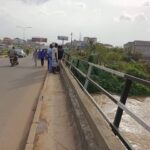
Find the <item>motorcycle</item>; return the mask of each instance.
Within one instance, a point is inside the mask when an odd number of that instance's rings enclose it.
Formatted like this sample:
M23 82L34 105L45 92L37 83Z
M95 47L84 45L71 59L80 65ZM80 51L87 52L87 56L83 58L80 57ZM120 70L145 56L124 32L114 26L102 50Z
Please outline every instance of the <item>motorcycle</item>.
M10 62L11 66L14 66L19 64L17 56L11 56L10 58Z

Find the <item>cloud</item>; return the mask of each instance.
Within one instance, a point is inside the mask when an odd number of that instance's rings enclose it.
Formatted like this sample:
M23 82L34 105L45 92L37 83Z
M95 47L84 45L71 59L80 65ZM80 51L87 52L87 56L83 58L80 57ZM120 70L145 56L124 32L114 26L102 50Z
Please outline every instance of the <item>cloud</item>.
M66 15L65 11L61 10L57 10L52 13L52 14L56 15L65 16Z
M77 2L76 5L76 6L80 8L85 9L87 8L87 5L85 3L81 2Z
M132 15L125 13L121 14L119 17L115 17L114 20L116 22L120 22L124 21L131 22L141 22L148 21L148 19L146 15L142 12L143 13L138 13L134 15Z
M149 7L150 6L150 2L148 1L144 3L143 6Z
M19 36L22 37L22 32L16 28L17 25L24 26L31 26L34 28L28 32L28 37L31 37L35 35L39 35L44 34L52 40L54 40L54 37L61 33L65 35L73 31L74 33L74 37L77 38L80 31L82 35L87 36L92 36L94 35L101 38L102 41L118 44L122 43L131 39L131 31L134 39L135 39L139 36L139 38L149 38L149 32L142 32L149 28L150 20L149 22L150 10L148 9L150 6L150 0L95 0L94 4L91 0L0 0L0 16L1 20L0 25L2 27L0 36L9 35L13 37ZM117 35L112 34L112 32L117 32ZM115 16L114 20L115 22L111 19ZM44 24L44 29L41 24L42 23ZM140 36L141 34L144 36Z
M133 7L131 8L135 7L133 8L139 7L143 4L142 1L143 0L107 0L109 1L109 5L110 4L121 7L126 8Z
M146 21L148 20L147 16L143 13L142 13L135 15L134 19L136 22L140 22L143 21L141 22Z
M126 13L124 13L118 17L115 17L114 20L116 22L128 21L129 22L133 20L132 16Z
M49 1L50 0L20 0L23 2L27 4L37 4L37 5L45 3Z
M100 9L93 9L93 11L92 11L94 14L101 15L102 13Z
M132 19L132 17L127 14L124 14L120 16L119 19L121 21L131 21Z

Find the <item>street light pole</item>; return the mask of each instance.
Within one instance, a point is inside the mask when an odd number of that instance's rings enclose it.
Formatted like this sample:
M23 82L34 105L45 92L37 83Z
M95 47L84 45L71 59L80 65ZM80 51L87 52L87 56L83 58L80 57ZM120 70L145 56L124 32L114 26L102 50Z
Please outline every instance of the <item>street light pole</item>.
M26 40L25 38L26 34L25 36L26 33L26 30L31 28L33 27L22 26L18 26L16 27L22 29L23 33L23 37L24 41Z

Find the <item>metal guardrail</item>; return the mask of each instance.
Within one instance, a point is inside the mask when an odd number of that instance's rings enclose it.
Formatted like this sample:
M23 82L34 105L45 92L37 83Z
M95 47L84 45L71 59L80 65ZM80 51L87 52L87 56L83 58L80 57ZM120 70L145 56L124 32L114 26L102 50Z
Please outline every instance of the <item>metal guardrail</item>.
M111 127L113 131L120 139L126 147L127 149L132 150L133 150L133 148L129 143L123 136L120 132L119 129L119 127L121 120L123 112L124 111L131 117L139 124L145 129L149 132L150 132L150 126L145 123L142 119L137 116L125 106L128 96L131 86L133 82L139 83L144 85L150 87L150 81L145 80L135 77L131 75L127 74L108 68L91 63L86 61L77 59L77 63L76 67L72 62L73 60L72 58L70 62L70 55L66 53L65 54L64 60L69 66L71 72L72 67L73 68L82 76L86 79L85 80L84 87L77 78L72 74L83 89L91 99L93 103L101 114L102 114L105 119ZM90 78L90 77L93 67L107 72L122 78L125 79L125 85L120 98L120 101L119 101L113 97L110 93L97 83ZM112 124L111 122L95 101L92 96L88 93L87 89L89 82L96 86L99 89L106 95L118 106L115 117L114 121ZM83 73L79 68L78 70L79 64L79 62L83 62L89 65L87 74Z

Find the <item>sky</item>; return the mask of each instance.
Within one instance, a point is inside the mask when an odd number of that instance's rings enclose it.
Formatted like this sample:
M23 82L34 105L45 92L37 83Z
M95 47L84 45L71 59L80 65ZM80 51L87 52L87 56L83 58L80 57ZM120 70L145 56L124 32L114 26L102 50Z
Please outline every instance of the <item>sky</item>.
M0 39L6 37L17 38L15 37L23 38L23 27L31 27L25 29L25 39L28 39L32 37L45 37L49 39L49 43L57 40L57 36L68 36L70 41L71 32L73 35L73 39L77 40L86 36L93 37L97 37L99 42L110 44L117 46L121 46L126 43L130 41L139 40L150 40L150 0L87 0L0 0Z

